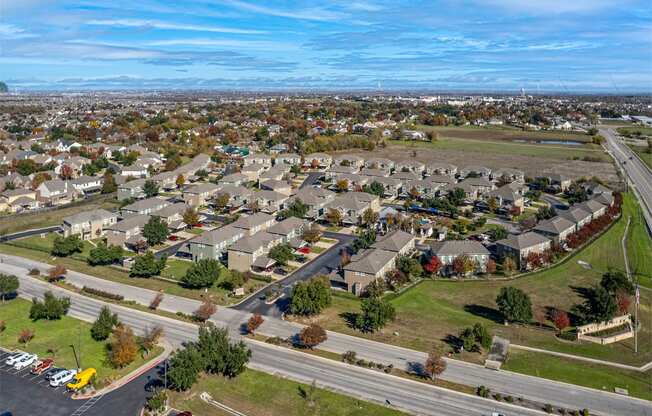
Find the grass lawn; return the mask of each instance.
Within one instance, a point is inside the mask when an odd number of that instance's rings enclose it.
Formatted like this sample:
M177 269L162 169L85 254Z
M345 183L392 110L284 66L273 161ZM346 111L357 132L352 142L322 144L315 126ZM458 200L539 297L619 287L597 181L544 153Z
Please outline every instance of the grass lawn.
M635 151L638 156L652 169L652 153L647 153L647 148L640 146L629 145L630 148Z
M551 328L539 328L535 326L504 325L495 305L495 299L501 287L512 286L522 289L530 295L535 311L543 311L549 307L559 308L567 311L574 305L583 301L577 289L597 284L603 272L610 268L624 270L624 262L620 242L627 221L623 218L595 242L556 267L511 281L470 280L466 281L427 280L390 300L396 309L396 320L377 333L363 334L347 326L347 318L359 311L359 300L342 296L333 296L333 305L318 317L311 319L328 329L428 352L434 347L445 347L450 337L459 334L463 328L480 322L488 326L494 333L508 338L513 343L635 365L639 365L652 360L652 342L639 342L639 354L633 354L633 339L605 346L588 343L577 344L557 341ZM652 291L641 291L641 302L640 315L643 326L639 339L652 340ZM640 252L630 254L630 259L650 252L650 239L645 240L639 235L642 223L632 223L632 235L637 236L636 244L629 243ZM632 196L625 195L624 217L634 214L638 208ZM461 358L479 362L483 358L478 354L471 354ZM578 259L592 264L593 268L588 270L577 264ZM649 267L649 259L639 262L645 267Z
M595 158L601 162L608 162L610 159L599 146L590 144L576 145L577 146L557 144L553 145L549 144L518 143L505 140L473 139L446 137L441 137L437 141L431 142L421 142L398 140L400 141L393 140L389 141L390 146L415 147L425 148L435 150L459 150L468 151L470 148L477 152L510 155L530 156L540 158L567 159L582 159L585 157Z
M116 208L118 205L114 195L105 195L89 201L83 201L58 209L47 211L31 213L27 213L5 217L0 217L0 235L12 233L23 230L46 227L46 226L61 225L63 218L75 214L100 209L110 210Z
M45 237L37 236L33 236L11 241L6 244L34 250L44 251L42 252L51 253L55 238L60 234L53 233L45 234ZM74 257L86 259L89 255L91 250L96 247L87 241L83 241L83 248L81 253L75 253Z
M314 245L313 244L310 248L311 252L318 254L319 254L327 250L326 248Z
M632 126L628 126L630 127L621 127L616 129L619 134L626 136L630 135L634 135L635 133L639 133L640 135L651 136L652 136L652 127Z
M161 274L162 276L178 280L185 276L186 272L190 267L193 263L189 261L178 260L174 259L168 259L166 263L166 267Z
M34 322L29 319L29 310L32 302L21 299L16 299L0 304L0 315L5 322L7 327L0 335L0 346L11 349L16 348L35 353L41 358L53 356L47 351L50 349L54 350L55 365L70 368L75 368L76 364L72 350L69 345L74 342L80 356L82 368L93 367L97 369L99 379L101 383L116 379L127 374L161 353L163 349L159 347L146 357L139 356L133 363L123 369L115 369L109 366L106 357L106 343L93 340L90 335L90 324L65 315L61 320L53 321L41 320ZM35 336L27 346L17 343L18 334L23 329L30 329L35 331Z
M186 231L192 234L198 235L202 234L205 230L201 228L198 228L194 227L196 228L187 229Z
M405 414L395 410L322 389L315 389L315 403L312 407L304 397L304 392L309 390L310 386L253 370L248 369L235 379L212 375L208 376L204 375L192 389L184 393L171 392L171 405L177 409L190 410L193 414L208 415L227 415L216 408L202 401L199 397L200 393L206 391L217 401L245 414L261 416L308 416L317 415L340 416L364 416L368 415L383 416L396 416Z
M502 369L570 383L607 391L614 392L615 387L628 389L629 395L652 401L652 371L642 372L615 370L610 367L587 363L536 353L511 349L508 361Z
M53 260L52 256L47 253L22 247L18 247L7 244L0 244L0 252L2 253L24 257L50 264L61 264L68 269L116 282L170 294L199 300L203 300L205 294L203 290L188 289L183 287L178 284L158 279L150 278L134 278L129 276L128 272L116 267L104 266L89 266L86 261L70 258L57 258ZM215 286L210 288L208 293L211 294L214 302L219 305L225 305L233 303L239 299L230 297L227 291ZM264 284L253 279L246 283L245 288L246 293L254 290L258 287Z

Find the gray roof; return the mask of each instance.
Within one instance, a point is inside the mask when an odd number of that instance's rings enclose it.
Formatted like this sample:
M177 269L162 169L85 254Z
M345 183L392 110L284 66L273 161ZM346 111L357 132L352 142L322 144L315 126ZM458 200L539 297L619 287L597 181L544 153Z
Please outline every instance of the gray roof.
M259 212L249 216L240 218L238 220L231 224L233 227L245 229L250 229L260 225L274 219L274 217L270 215L263 213Z
M343 268L346 271L360 272L368 274L375 274L396 257L396 253L395 252L378 249L369 249Z
M561 216L570 220L575 223L583 220L590 216L591 216L591 212L579 206L576 205L571 207L560 215Z
M266 231L261 231L251 236L247 236L236 241L229 249L230 250L243 252L248 253L253 253L261 247L268 244L270 242L281 238L279 235L267 233Z
M169 202L162 198L157 197L147 198L148 199L139 200L120 209L126 211L140 212L141 211L151 209L163 205L164 207L170 205Z
M187 209L191 208L191 207L182 202L179 202L174 204L169 205L151 214L152 215L165 218L178 214L183 214Z
M287 235L293 231L303 227L307 224L307 221L295 217L291 217L283 220L275 224L266 230L268 232L274 234Z
M564 217L560 216L556 216L548 220L543 221L538 224L534 229L536 231L540 231L552 234L558 234L569 229L574 227L575 223Z
M594 214L601 210L605 208L605 205L604 205L597 201L593 199L590 199L576 206L580 208L593 214Z
M118 186L119 189L130 189L141 188L145 185L146 179L138 179L130 181Z
M134 228L143 226L149 221L150 217L149 215L134 215L108 227L107 226L107 230L111 230L116 231L125 232Z
M219 188L219 186L213 183L207 182L209 183L204 183L192 186L184 190L184 194L194 194L211 193L217 191Z
M99 221L113 217L117 217L117 215L106 210L102 209L97 209L92 211L82 212L63 218L63 222L71 225L75 224L84 223L92 221Z
M410 234L401 230L395 230L385 235L382 239L377 240L372 246L372 248L395 252L397 252L401 250L409 244L415 238Z
M516 235L509 235L506 239L500 240L496 242L497 245L501 245L509 247L519 251L537 245L551 241L549 239L535 232L527 232L522 234Z
M234 227L230 225L225 226L220 228L205 232L199 236L189 241L189 244L195 243L209 245L217 245L235 237L240 236L240 237L244 236L244 230L239 228Z
M466 254L467 255L490 255L489 251L480 243L476 241L466 240L449 240L451 241L435 242L430 243L432 251L436 256L457 256Z

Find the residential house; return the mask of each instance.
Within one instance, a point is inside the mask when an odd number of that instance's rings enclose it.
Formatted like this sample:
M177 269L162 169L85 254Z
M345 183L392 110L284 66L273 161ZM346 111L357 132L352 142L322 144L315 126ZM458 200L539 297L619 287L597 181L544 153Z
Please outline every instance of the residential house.
M221 187L217 185L212 183L204 183L196 185L186 188L183 192L183 199L185 203L195 207L200 206L206 205L208 200L214 197L217 193L220 188Z
M368 209L370 209L375 212L380 212L380 202L377 196L361 192L349 192L347 193L341 194L327 204L327 211L330 209L337 209L342 215L342 223L350 225L357 225L361 223L364 212Z
M306 155L304 159L303 166L306 167L312 167L316 166L316 167L321 169L325 169L331 166L332 162L332 157L325 153L311 153L313 154Z
M268 214L264 213L255 213L255 214L240 218L236 221L230 225L236 228L244 229L247 236L251 236L257 233L265 230L272 226L276 221L274 217Z
M257 192L253 192L250 196L250 202L255 202L261 211L267 213L272 214L276 213L284 208L285 204L289 197L289 195L269 190L261 190Z
M425 165L422 163L415 160L407 160L396 163L396 171L401 172L411 172L419 176L419 178L422 176L425 170Z
M594 199L590 199L586 201L575 205L572 207L577 207L583 210L591 213L591 219L595 219L600 217L606 213L607 206L599 202Z
M240 173L234 173L225 176L219 180L219 185L225 185L240 186L246 184L249 180L247 176Z
M254 182L258 181L262 173L265 172L266 168L264 165L258 164L252 164L247 166L246 166L241 169L240 174L246 176L248 182Z
M371 247L372 249L376 249L394 252L399 256L409 256L415 249L415 239L412 234L396 229L398 230L391 231L378 239Z
M332 180L340 175L349 175L358 173L359 170L355 167L351 166L343 166L334 164L326 170L323 177L327 180Z
M358 169L355 170L358 170L364 166L364 158L356 155L348 155L344 154L338 156L333 159L333 166L348 166L353 167Z
M389 177L390 175L390 170L388 169L379 169L367 168L363 168L360 172L359 174L370 178L374 178Z
M475 264L475 273L482 273L486 271L486 265L490 258L490 253L480 242L469 240L448 240L450 241L434 242L430 243L430 251L431 255L437 256L442 264L442 274L449 275L454 273L453 264L456 258L463 256L470 258Z
M183 217L184 213L189 209L192 209L192 207L183 202L179 202L166 206L163 208L153 212L151 215L153 217L159 217L163 222L167 224L169 229L174 232L183 229L189 225L184 222Z
M350 263L344 266L344 281L347 291L359 296L364 293L365 289L372 282L384 278L387 273L394 269L397 253L380 249L369 249L351 259Z
M299 189L296 194L289 198L287 202L288 207L296 200L301 200L302 203L308 206L308 211L305 217L314 220L322 218L326 210L326 206L335 198L335 193L326 189L309 187Z
M338 184L344 181L348 184L348 190L357 190L362 188L366 184L370 183L370 178L368 177L356 174L340 174L333 178L333 182L330 187L331 189L335 190L339 190Z
M387 170L391 172L395 166L395 162L389 159L383 158L371 158L366 160L364 165L366 168Z
M104 235L106 228L117 223L117 214L101 209L91 211L83 212L63 218L63 234L65 238L72 235L77 235L83 240L89 240L98 238Z
M205 232L199 236L188 241L188 249L191 254L194 261L198 261L204 259L211 259L220 260L227 252L229 247L237 241L244 237L246 233L245 229L234 227L231 224L226 226Z
M588 211L578 205L574 205L559 215L569 220L575 224L575 231L577 231L583 227L586 223L590 222L593 216L592 212Z
M265 181L261 181L259 187L263 190L274 191L289 197L291 193L292 188L290 184L286 181L270 179Z
M541 234L536 232L527 232L517 235L510 235L505 239L497 241L496 244L497 254L502 258L507 257L511 257L518 262L520 268L525 269L527 266L527 258L530 253L534 253L541 254L550 249L552 241L548 238Z
M292 166L301 164L301 156L297 154L293 153L281 153L275 156L275 165L287 165Z
M401 192L404 181L393 177L385 178L387 177L375 177L377 178L370 179L371 183L376 182L382 185L384 190L383 197L388 198L393 198L398 197Z
M269 259L266 255L272 247L283 243L283 236L279 234L271 234L264 230L253 235L243 237L237 241L228 248L228 269L243 272L250 271L252 267L259 269L266 269L274 264L273 260Z
M123 247L133 247L145 240L141 235L142 229L148 222L150 219L150 215L134 215L105 228L106 230L107 244Z
M131 204L125 206L120 209L120 213L122 217L126 217L134 215L149 215L170 205L170 202L162 198L157 197L150 198L139 200Z
M571 220L563 216L557 216L550 219L542 221L536 225L536 226L533 230L551 239L554 244L562 244L567 238L571 234L576 231L576 224Z
M304 231L309 225L308 221L293 217L289 217L273 225L266 230L266 232L282 236L282 244L289 244L294 248L299 248L303 244L302 237Z
M229 196L227 206L231 208L238 208L243 206L247 204L250 200L250 198L254 191L251 190L243 186L227 185L220 185L219 189L214 196L214 201L221 196L225 194Z
M288 171L283 168L285 167L289 167L289 165L277 165L260 174L259 181L272 180L280 181L287 175Z
M81 193L86 194L95 193L101 191L103 183L103 177L99 176L81 176L77 178L70 181L70 182L74 189Z
M135 163L130 166L125 166L121 167L120 175L124 177L145 178L149 176L149 172L147 167L142 165L138 163Z
M460 170L459 174L460 178L466 178L470 176L483 177L481 178L489 179L491 174L491 169L481 166L468 166Z
M455 176L458 170L456 166L451 164L443 163L435 163L431 163L425 166L425 175L436 175Z
M503 168L491 172L491 179L494 181L499 181L501 180L509 182L525 182L525 175L523 171L517 169L507 168Z
M14 213L26 210L30 210L38 208L40 204L37 198L37 192L29 189L14 189L12 190L5 190L0 195L0 211L6 211Z
M70 203L78 197L81 193L74 188L70 182L64 181L56 179L45 181L36 188L40 201L47 205L58 205Z
M272 166L272 159L269 155L263 154L250 154L243 158L243 163L245 167L252 165L261 165L264 169Z
M143 188L146 181L145 179L137 179L118 185L117 195L117 199L121 201L127 199L137 199L145 197L145 194Z
M514 207L521 209L523 209L524 205L524 196L517 190L515 190L513 186L509 186L512 184L508 184L493 190L485 194L485 200L487 201L493 198L496 200L497 206L508 210Z

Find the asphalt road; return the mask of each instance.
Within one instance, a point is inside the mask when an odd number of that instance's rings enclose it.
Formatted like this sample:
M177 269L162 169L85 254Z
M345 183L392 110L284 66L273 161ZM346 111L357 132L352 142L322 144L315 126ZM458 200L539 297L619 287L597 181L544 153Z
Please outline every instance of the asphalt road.
M300 186L300 189L308 187L313 185L317 183L320 177L323 176L323 172L310 172L304 181Z
M375 371L347 365L336 361L324 359L285 348L278 347L244 338L252 352L252 359L248 367L307 383L315 382L317 386L324 387L366 400L384 403L388 400L395 407L417 414L439 416L478 415L490 415L495 412L512 415L541 415L541 412L460 393L388 375ZM24 277L21 281L20 295L28 298L41 297L45 291L52 290L58 296L71 296L72 304L68 315L90 322L94 320L102 306L109 306L119 317L120 321L132 327L136 333L142 333L148 328L157 325L163 327L165 339L177 346L185 342L197 339L197 325L106 303L57 288L32 278ZM232 332L233 337L238 337L237 332Z
M642 201L641 205L643 209L645 218L647 222L649 230L652 230L652 172L642 160L640 160L630 148L618 138L612 129L603 128L599 131L606 139L606 148L616 160L618 164L626 173L629 179L637 191L639 197Z
M60 226L51 226L53 227L48 227L29 230L21 231L16 233L4 235L5 236L0 236L0 242L4 242L27 237L35 235L39 235L43 233L49 233L62 231Z
M448 366L441 378L450 381L471 386L484 385L495 391L544 403L548 402L571 409L586 407L599 414L632 416L652 415L652 409L649 402L618 395L505 371L492 371L477 365L454 360L447 360ZM320 345L321 349L339 354L351 350L357 352L360 358L393 365L397 368L408 368L412 365L425 362L425 353L328 331L328 340ZM113 305L110 307L124 316L123 320L137 330L165 322L168 340L178 344L195 336L194 331L189 335L185 327L189 324ZM69 272L67 279L73 285L85 285L126 295L125 299L147 305L157 293L152 291L120 284L78 273ZM35 267L47 269L47 265L27 259L3 255L5 273L15 274L21 278L21 295L27 298L38 295L51 286L27 276L28 270ZM268 316L258 332L270 336L290 337L296 335L303 326ZM211 320L218 325L228 327L237 336L250 314L221 307ZM72 293L73 301L72 315L82 319L93 320L97 314L98 301ZM201 302L166 294L159 308L166 311L192 313ZM299 370L291 365L276 367L274 358L266 362L254 359L251 366L267 366L275 369L271 372L298 378ZM356 395L359 387L352 385L349 391L349 395ZM384 375L374 373L376 378L385 379ZM306 358L300 355L291 359ZM273 348L266 343L262 347ZM328 362L335 367L339 363ZM433 414L429 412L418 412L422 414ZM505 414L519 414L510 411ZM463 412L459 414L476 414Z
M232 308L236 310L280 318L289 306L289 300L292 289L298 282L307 280L317 275L323 274L328 275L332 270L337 269L340 263L340 251L354 240L355 236L337 233L328 232L324 232L324 237L338 240L339 242L330 248L315 259L273 285L272 288L282 291L283 296L272 304L266 304L259 294L251 296L239 304Z

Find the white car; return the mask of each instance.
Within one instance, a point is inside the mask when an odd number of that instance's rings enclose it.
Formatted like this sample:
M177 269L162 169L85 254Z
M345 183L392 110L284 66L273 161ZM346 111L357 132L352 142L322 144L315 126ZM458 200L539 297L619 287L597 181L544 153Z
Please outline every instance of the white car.
M12 366L17 362L23 358L30 355L31 354L27 353L23 352L24 353L15 353L5 360L5 364Z
M33 354L28 354L22 358L15 363L14 365L14 369L19 370L21 370L35 363L38 359L37 355Z
M63 370L56 374L50 378L50 387L58 387L67 383L70 382L77 373L77 369L72 369L70 370Z

